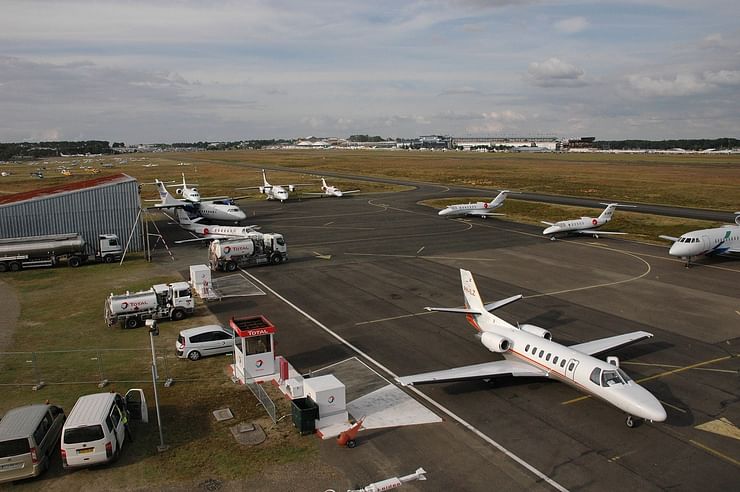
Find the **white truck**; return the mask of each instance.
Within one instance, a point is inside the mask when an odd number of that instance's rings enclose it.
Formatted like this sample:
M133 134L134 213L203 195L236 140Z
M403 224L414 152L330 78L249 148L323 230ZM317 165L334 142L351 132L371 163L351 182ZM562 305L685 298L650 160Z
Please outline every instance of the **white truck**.
M194 310L194 301L189 282L176 282L168 284L158 284L145 291L116 295L110 294L105 303L105 320L107 325L111 326L119 322L122 328L135 328L143 324L146 319L153 319L157 320L167 318L175 321L183 319L187 314L192 314Z
M211 270L216 271L220 270L230 272L235 270L239 267L264 264L277 264L287 261L287 246L282 234L270 233L262 233L255 231L249 233L248 237L242 239L220 240L213 240L209 247L209 262Z
M0 238L0 272L17 271L26 268L55 266L65 260L70 267L76 267L91 259L96 261L110 263L121 259L122 251L117 235L111 234L103 234L98 236L98 241L92 252L88 250L88 246L81 234L72 233L70 234L62 234L9 238Z

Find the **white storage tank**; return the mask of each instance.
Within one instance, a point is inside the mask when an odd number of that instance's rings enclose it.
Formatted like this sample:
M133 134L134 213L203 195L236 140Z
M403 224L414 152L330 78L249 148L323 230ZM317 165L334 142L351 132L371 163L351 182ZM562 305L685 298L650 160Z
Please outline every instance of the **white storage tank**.
M319 406L319 419L316 424L317 429L330 425L344 423L348 422L348 414L346 410L346 394L345 385L332 374L317 377L305 378L303 382L304 394L312 399Z

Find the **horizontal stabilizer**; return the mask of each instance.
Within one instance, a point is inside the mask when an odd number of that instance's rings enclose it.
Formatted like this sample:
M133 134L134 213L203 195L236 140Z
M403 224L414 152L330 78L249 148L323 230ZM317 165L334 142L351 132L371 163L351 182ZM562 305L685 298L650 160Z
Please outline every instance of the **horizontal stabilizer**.
M478 315L482 314L482 312L470 309L464 308L447 308L429 307L425 307L424 310L432 312L444 312L464 314L474 314Z
M516 301L524 297L520 294L518 295L512 296L508 298L494 302L484 305L484 308L489 312L493 311Z
M593 356L611 350L617 349L644 339L653 337L653 334L643 331L639 331L595 340L570 346L569 348L585 354Z
M534 367L522 362L507 360L502 360L444 370L430 372L396 378L397 382L404 386L410 385L457 381L472 379L479 379L505 376L528 377L539 377L547 375L544 372Z
M675 237L666 235L660 235L659 238L674 242L678 241L680 238Z

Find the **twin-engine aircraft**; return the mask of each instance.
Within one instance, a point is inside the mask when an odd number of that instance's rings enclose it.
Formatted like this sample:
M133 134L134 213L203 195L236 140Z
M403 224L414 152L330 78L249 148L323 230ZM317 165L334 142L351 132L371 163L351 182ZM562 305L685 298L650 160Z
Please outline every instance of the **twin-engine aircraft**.
M267 180L265 170L262 168L263 184L264 185L255 187L243 187L237 189L259 189L259 192L266 195L266 200L279 200L283 202L289 198L289 193L295 191L296 186L306 186L303 184L275 185L271 185Z
M465 314L469 322L478 332L481 343L492 352L502 354L503 360L395 378L401 385L409 385L471 379L486 379L501 376L553 378L599 398L627 413L626 424L631 429L643 419L660 422L666 420L666 412L660 402L648 391L636 383L620 368L617 357L609 357L607 363L593 356L654 336L649 332L640 331L599 339L570 346L564 346L552 341L550 332L537 326L526 324L515 326L490 313L523 297L519 295L488 304L483 303L471 273L461 268L460 272L466 308L424 308L430 311L435 311Z
M502 206L508 194L516 193L508 190L503 190L490 202L481 202L462 204L452 204L439 211L438 215L443 216L455 216L468 215L486 218L489 216L502 216L506 214L493 213L494 210Z
M176 198L171 195L162 181L155 179L160 197L160 203L154 207L168 209L181 208L194 215L212 220L230 222L238 222L246 218L245 213L230 199L202 199L197 189L186 184L184 174L183 179L182 188L177 188L176 192L184 198L181 200Z
M334 186L327 185L325 178L321 177L322 184L321 188L323 192L306 192L303 194L309 195L313 195L335 197L342 197L343 195L357 193L361 191L359 189L343 191L338 188Z
M252 237L251 233L260 227L254 225L248 226L228 226L201 224L199 222L202 218L191 219L185 211L181 208L176 208L176 215L178 224L181 228L199 236L195 238L175 241L175 243L181 243L219 239L240 239Z
M701 255L709 255L707 256L730 254L740 254L740 212L735 212L736 215L735 220L736 225L726 225L716 228L691 231L684 234L679 238L663 235L658 237L674 242L669 251L670 255L679 257L686 260L686 267L690 266L692 258Z
M622 232L600 231L596 229L602 226L610 221L617 206L630 207L630 205L621 205L617 203L601 203L607 206L598 218L588 217L581 217L578 219L574 219L559 221L555 223L544 221L540 221L549 226L543 230L542 235L550 236L551 240L555 240L557 234L570 234L568 233L591 235L597 238L601 235L623 235L627 233Z

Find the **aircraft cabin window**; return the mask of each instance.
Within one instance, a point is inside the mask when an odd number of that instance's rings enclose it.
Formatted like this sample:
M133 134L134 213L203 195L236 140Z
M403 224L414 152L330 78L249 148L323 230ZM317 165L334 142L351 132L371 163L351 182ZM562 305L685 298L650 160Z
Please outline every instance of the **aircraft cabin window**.
M537 348L535 347L533 347L532 352L532 354L536 354L537 350Z
M539 352L539 356L541 359L544 353L544 350L540 350Z
M569 363L568 371L573 371L573 370L575 366L574 362L573 364L572 362L570 365Z
M625 383L629 383L632 379L620 368L617 368L617 371Z
M551 353L548 353L546 356L546 361L549 361L551 356Z
M558 363L559 357L557 356L556 355L553 359L553 363L556 364Z
M561 364L560 363L561 368L565 367L566 361L566 359L562 359Z
M525 348L525 352L528 352L530 348L530 344L527 344Z
M590 380L597 385L600 385L601 375L601 369L597 367L592 372L590 376Z

